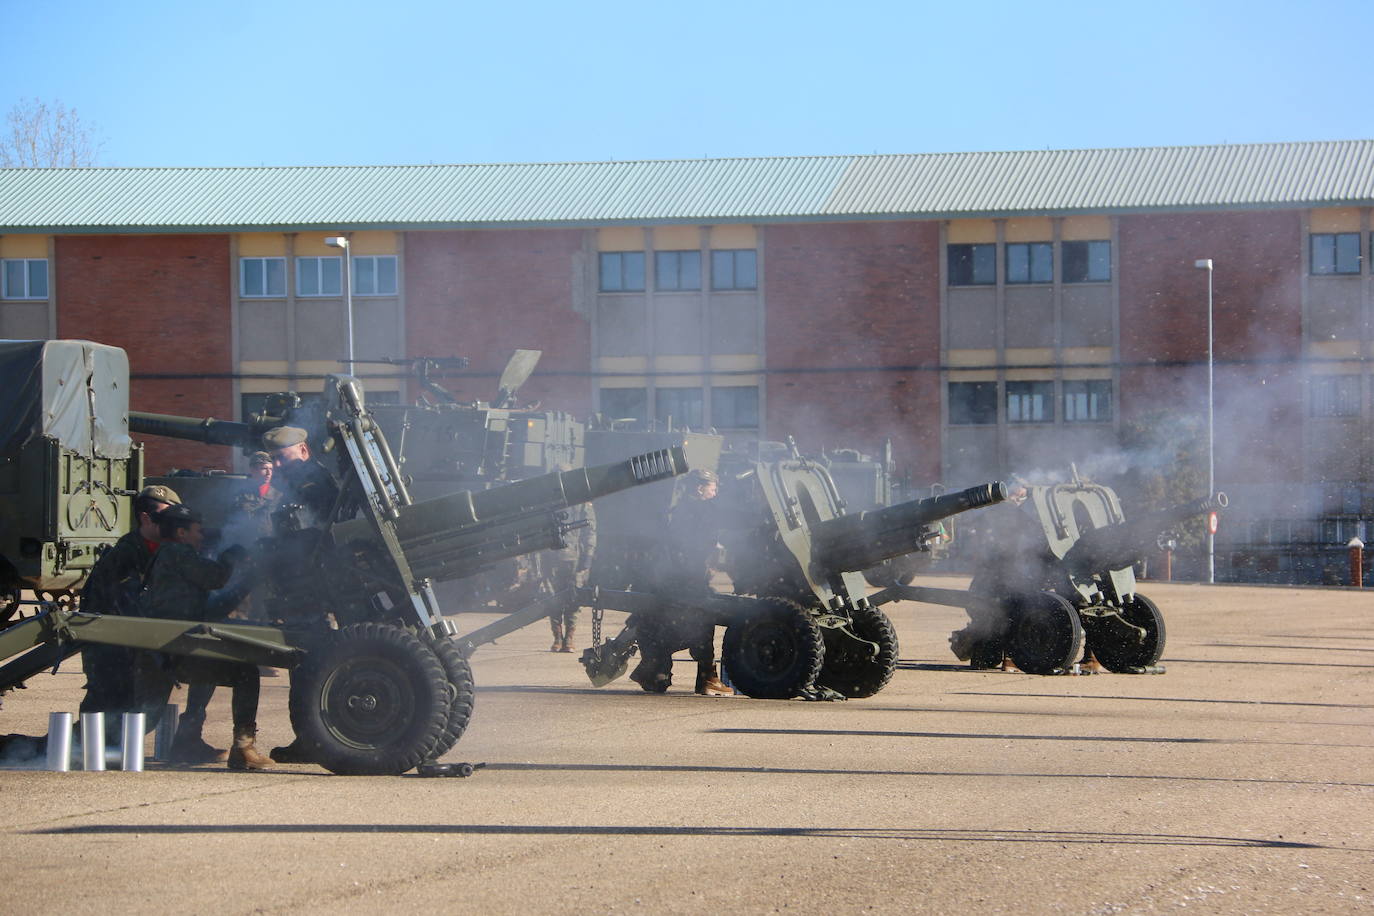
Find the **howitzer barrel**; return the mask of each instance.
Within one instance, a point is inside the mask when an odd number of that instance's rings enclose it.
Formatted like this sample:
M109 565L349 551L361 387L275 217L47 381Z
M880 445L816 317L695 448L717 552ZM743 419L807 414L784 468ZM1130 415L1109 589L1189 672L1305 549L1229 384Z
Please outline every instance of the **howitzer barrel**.
M263 430L247 423L209 418L197 418L129 411L129 432L145 435L153 435L199 442L214 445L260 448Z
M415 576L443 581L468 575L497 560L565 546L556 512L630 488L663 480L685 473L689 468L682 447L675 447L636 456L624 461L539 476L482 491L464 491L402 507L395 523L395 534ZM343 523L335 527L336 539L346 542L361 533L362 520Z
M1072 573L1086 573L1123 568L1142 561L1161 534L1193 517L1225 508L1229 504L1225 493L1218 493L1213 497L1196 499L1159 511L1146 514L1135 520L1093 529L1082 533L1077 541L1064 555L1063 563Z
M812 533L815 566L819 569L843 572L867 569L888 559L919 551L924 527L962 512L1002 502L1008 495L1007 486L999 481L957 492L830 519L813 526Z

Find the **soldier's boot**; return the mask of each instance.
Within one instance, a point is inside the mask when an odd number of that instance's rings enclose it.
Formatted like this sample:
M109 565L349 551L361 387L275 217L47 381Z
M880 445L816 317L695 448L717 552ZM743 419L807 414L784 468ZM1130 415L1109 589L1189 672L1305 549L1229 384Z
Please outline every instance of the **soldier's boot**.
M733 696L736 692L720 680L717 666L713 663L708 666L699 666L695 687L695 691L698 695L709 696Z
M553 640L550 651L555 652L563 651L564 639L562 622L554 618L550 618L550 624L553 636Z
M203 717L194 717L183 714L179 720L177 730L169 752L169 762L183 764L198 764L224 762L228 755L228 750L215 748L202 739Z
M270 753L271 760L278 763L291 764L303 764L314 763L313 756L297 737L289 745L274 747Z
M664 694L671 685L671 674L660 670L643 659L630 674L629 678L639 684L645 692Z
M569 653L574 651L573 642L573 638L575 630L575 624L569 623L566 625L559 650L560 652Z
M234 726L234 744L228 756L228 768L235 770L262 770L270 767L272 760L256 749L255 745L256 729L255 725Z

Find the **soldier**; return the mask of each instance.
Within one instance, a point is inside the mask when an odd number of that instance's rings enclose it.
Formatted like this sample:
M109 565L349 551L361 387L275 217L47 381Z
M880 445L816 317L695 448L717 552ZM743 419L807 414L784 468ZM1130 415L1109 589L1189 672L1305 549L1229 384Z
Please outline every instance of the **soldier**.
M568 546L560 550L543 552L536 557L538 572L541 578L541 590L549 594L557 594L572 588L586 586L596 546L596 516L591 504L586 503L567 509L569 523L581 524L567 535ZM549 616L553 637L551 652L573 652L573 639L579 608L576 603L570 602L565 606L555 609ZM558 470L571 470L567 465Z
M162 511L157 518L163 543L149 568L145 587L136 607L141 617L211 621L221 619L240 602L239 593L214 593L228 582L236 564L246 559L247 553L240 545L231 547L214 560L200 555L203 538L199 516L182 504ZM158 653L148 653L137 675L145 707L157 708L165 703L174 680L194 684L222 684L232 687L233 746L227 758L230 770L264 769L270 760L255 749L256 719L260 688L258 668L252 664L181 658L170 661ZM195 742L203 743L199 735L202 719L188 723L184 716L176 741L183 741L183 734L193 734Z
M155 485L144 488L134 500L135 529L124 535L98 558L82 591L81 604L83 610L109 615L133 615L148 568L161 542L156 515L170 506L180 504L180 497L169 487ZM87 679L86 693L80 705L80 712L122 713L134 709L133 680L136 651L125 647L90 644L82 648L82 667Z
M339 493L339 488L333 477L323 465L313 458L308 443L308 432L300 427L281 426L268 431L263 437L263 444L270 454L274 468L280 478L279 486L285 503L301 505L307 514L306 523L313 527L327 524L331 519Z
M717 551L720 525L717 506L718 478L714 472L696 468L687 475L685 493L670 513L663 545L661 568L655 589L677 600L710 592L710 578ZM688 612L663 615L635 615L626 624L637 629L642 661L629 676L647 692L664 693L671 684L672 652L685 647L697 665L695 693L708 696L730 696L735 692L720 680L714 653L714 624L701 615Z

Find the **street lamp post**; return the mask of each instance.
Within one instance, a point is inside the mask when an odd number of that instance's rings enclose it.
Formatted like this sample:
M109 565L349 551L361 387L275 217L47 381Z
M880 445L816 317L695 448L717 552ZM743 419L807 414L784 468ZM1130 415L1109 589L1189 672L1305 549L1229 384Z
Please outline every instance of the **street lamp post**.
M1214 340L1213 325L1213 259L1197 259L1194 266L1207 271L1207 391L1208 467L1208 499L1215 494L1214 437L1214 363L1213 344ZM1215 583L1215 571L1214 534L1209 526L1207 536L1208 583Z
M343 281L345 294L348 372L353 372L354 348L354 330L352 296L351 254L349 239L343 236L326 237L325 242L327 246L343 249L344 255L344 262Z

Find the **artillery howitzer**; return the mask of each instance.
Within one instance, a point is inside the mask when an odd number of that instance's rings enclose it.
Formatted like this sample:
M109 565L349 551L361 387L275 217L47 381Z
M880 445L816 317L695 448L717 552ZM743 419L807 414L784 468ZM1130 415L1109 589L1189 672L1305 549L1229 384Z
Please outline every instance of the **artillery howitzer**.
M1103 667L1111 672L1143 672L1156 666L1165 645L1165 624L1157 605L1137 591L1133 566L1147 558L1163 534L1194 517L1227 507L1226 494L1195 500L1127 521L1113 489L1080 478L1075 471L1072 482L1026 487L1025 504L981 519L995 527L967 591L892 585L881 594L912 600L965 607L971 623L949 638L955 654L977 668L997 667L1008 654L1019 669L1035 674L1053 674L1069 670L1083 655L1084 644Z
M275 626L113 617L55 608L0 633L0 658L27 653L0 669L0 691L36 673L33 654L81 640L205 658L293 668L289 704L296 735L316 761L334 772L353 774L400 773L444 754L460 737L472 712L473 688L467 657L480 641L465 639L461 650L453 626L442 618L432 583L470 575L499 560L539 550L561 548L566 528L560 510L628 488L685 472L681 451L666 450L607 465L529 478L502 488L417 502L412 499L385 438L366 409L360 384L348 376L328 377L325 402L309 432L316 451L335 463L340 492L329 515L310 528L294 524L291 511L280 514L274 535L259 542L256 553ZM134 414L129 423L134 431L256 449L266 421L244 423Z
M794 454L789 458L722 467L720 501L727 508L721 536L736 594L672 595L600 591L592 596L593 606L642 613L696 613L725 629L721 658L734 686L751 697L774 698L841 696L868 697L883 689L895 671L898 655L896 634L888 618L865 597L866 587L861 571L896 556L921 550L932 534L928 526L955 514L1005 499L1005 486L999 483L846 516L832 479L822 465ZM606 683L624 670L634 632L632 626L605 647L593 646L582 658L594 683Z

